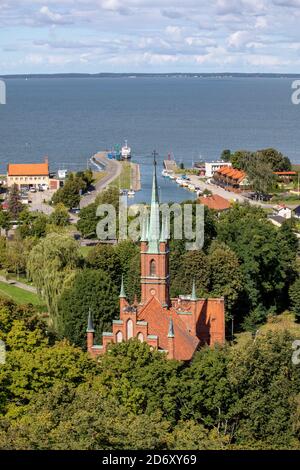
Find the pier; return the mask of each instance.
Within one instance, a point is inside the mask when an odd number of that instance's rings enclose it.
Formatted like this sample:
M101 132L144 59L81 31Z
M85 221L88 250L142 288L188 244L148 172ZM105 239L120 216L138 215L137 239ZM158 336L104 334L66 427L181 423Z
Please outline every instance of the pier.
M95 190L90 193L83 196L80 203L80 208L86 207L88 205L94 202L98 194L102 191L113 181L118 178L121 173L122 169L122 165L119 161L110 159L108 157L108 152L104 151L101 151L92 156L91 159L95 165L99 164L99 166L103 167L105 174L103 178L99 181L95 183Z
M175 160L164 160L164 168L169 172L176 172L177 168L178 170L177 162L176 164Z
M91 163L100 169L103 169L104 175L99 181L95 183L95 189L89 194L83 196L80 203L80 208L85 207L94 202L98 194L109 186L110 184L119 179L118 185L126 185L123 187L118 188L121 189L131 189L138 192L141 188L140 164L127 161L122 162L108 158L108 151L100 151L91 157ZM128 185L125 181L121 184L122 175L126 182L128 179ZM129 169L125 171L125 165L129 165Z
M140 191L141 189L141 183L140 166L139 164L133 163L131 161L131 173L132 189L135 191Z

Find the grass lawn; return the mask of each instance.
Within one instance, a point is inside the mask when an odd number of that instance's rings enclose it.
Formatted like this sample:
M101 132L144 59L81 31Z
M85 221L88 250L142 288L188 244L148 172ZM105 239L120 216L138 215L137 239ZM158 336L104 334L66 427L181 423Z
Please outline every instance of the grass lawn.
M0 294L1 296L9 298L19 304L32 304L35 306L39 307L41 311L46 311L46 307L44 303L37 294L32 293L19 288L13 285L9 285L0 281Z
M122 170L120 176L116 179L109 185L112 187L116 187L120 189L131 189L132 181L132 173L131 169L132 169L131 164L132 163L128 162L123 161L125 162L121 162L122 166Z
M258 328L259 332L258 335L262 336L266 335L269 331L276 332L287 330L292 334L299 338L300 338L300 323L295 323L295 316L289 312L284 313L270 318L265 324ZM236 334L236 343L234 347L239 348L244 348L248 341L253 340L253 338L250 332L244 332Z

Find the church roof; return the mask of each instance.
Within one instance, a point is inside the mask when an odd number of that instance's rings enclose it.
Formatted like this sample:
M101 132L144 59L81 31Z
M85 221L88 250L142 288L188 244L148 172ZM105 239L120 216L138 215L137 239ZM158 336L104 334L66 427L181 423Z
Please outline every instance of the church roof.
M159 349L168 350L168 337L170 325L170 318L173 324L174 344L174 359L186 361L192 358L199 345L199 339L191 335L187 330L186 326L178 316L174 308L168 309L162 306L158 299L156 297L152 297L141 309L138 314L138 320L140 320L148 322L148 331L150 335L157 335L159 343Z

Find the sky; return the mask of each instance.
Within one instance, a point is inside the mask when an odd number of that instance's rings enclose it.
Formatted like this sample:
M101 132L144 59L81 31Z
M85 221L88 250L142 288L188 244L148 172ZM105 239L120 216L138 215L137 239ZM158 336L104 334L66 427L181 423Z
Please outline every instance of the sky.
M0 75L21 73L112 72L196 72L268 72L291 73L300 72L300 0L81 0L0 0Z

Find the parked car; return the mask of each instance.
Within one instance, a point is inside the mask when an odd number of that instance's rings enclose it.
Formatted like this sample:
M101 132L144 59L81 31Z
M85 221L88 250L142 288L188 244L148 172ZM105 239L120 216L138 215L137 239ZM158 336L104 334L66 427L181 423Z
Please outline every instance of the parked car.
M79 214L80 212L80 208L73 208L69 211L74 214Z

